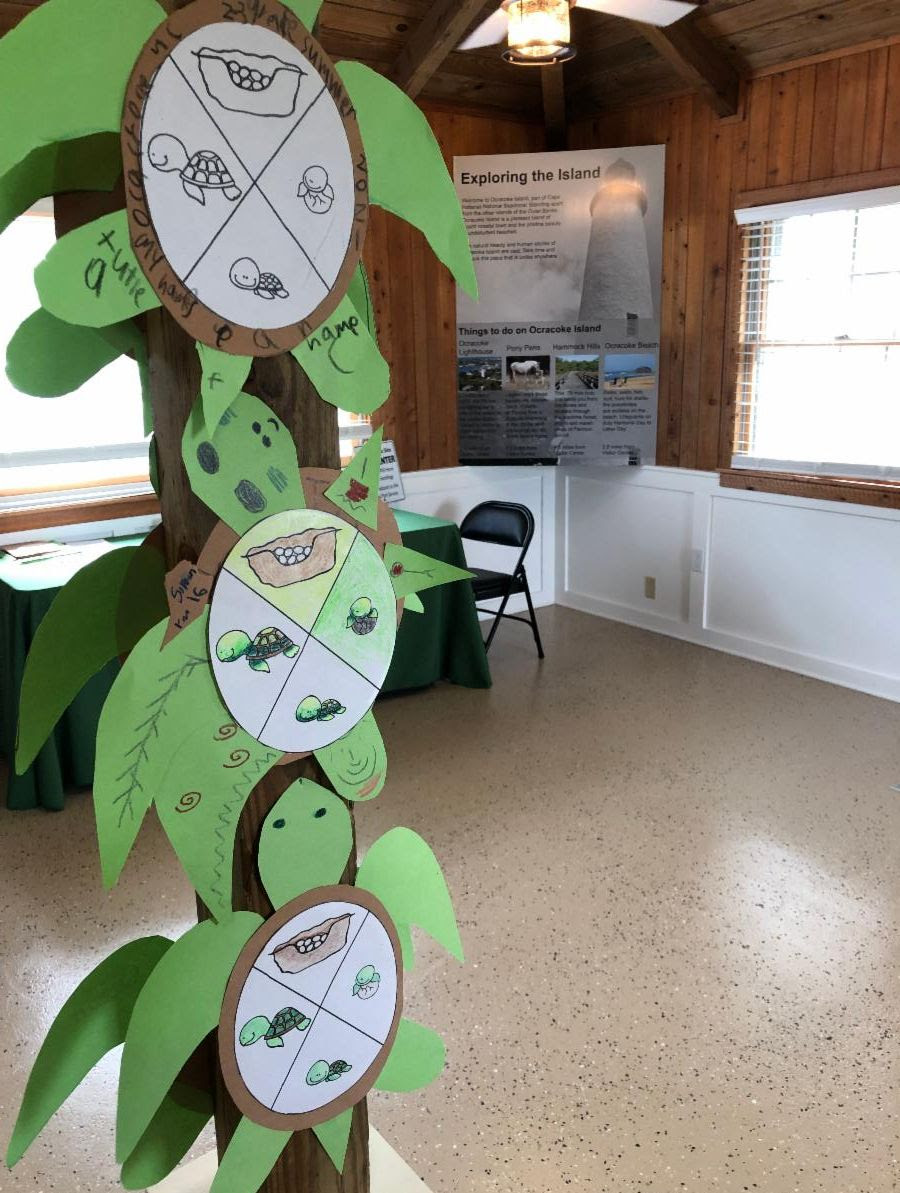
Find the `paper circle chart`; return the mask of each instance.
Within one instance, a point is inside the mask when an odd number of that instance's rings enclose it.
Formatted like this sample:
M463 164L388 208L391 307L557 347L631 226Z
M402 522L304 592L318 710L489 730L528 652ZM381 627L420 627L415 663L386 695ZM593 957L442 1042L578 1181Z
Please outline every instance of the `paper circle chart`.
M251 1120L274 1129L301 1130L324 1122L361 1100L373 1086L386 1061L397 1032L402 1006L402 984L399 943L395 929L382 904L368 892L347 885L314 889L289 902L259 928L241 952L227 985L219 1027L219 1052L226 1085L237 1106Z
M389 669L396 638L396 602L390 578L380 555L364 533L336 515L311 509L275 514L255 524L231 550L216 581L209 617L209 653L220 694L236 722L261 743L288 753L305 753L330 744L347 734L371 708Z
M151 39L135 66L126 101L123 132L127 208L132 241L138 260L162 302L193 337L222 350L248 355L267 355L292 349L328 317L343 297L359 259L367 220L367 174L353 107L329 59L292 13L276 2L259 7L258 20L235 20L229 0L199 0L172 15Z

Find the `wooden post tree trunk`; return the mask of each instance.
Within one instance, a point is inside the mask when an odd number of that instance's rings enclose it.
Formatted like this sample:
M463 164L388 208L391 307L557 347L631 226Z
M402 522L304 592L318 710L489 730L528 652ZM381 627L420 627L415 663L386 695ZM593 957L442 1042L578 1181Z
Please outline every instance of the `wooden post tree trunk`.
M165 311L157 310L147 316L150 378L167 567L185 559L196 559L217 519L191 492L181 456L181 437L200 386L200 365L194 343ZM301 466L340 467L337 411L323 401L290 355L256 360L244 389L263 399L293 435ZM364 1100L354 1109L353 1124L343 1173L339 1174L311 1131L295 1133L263 1188L266 1193L369 1193L368 1130L367 1108ZM248 909L267 916L272 910L256 872L256 846L262 821L285 789L300 776L330 786L314 759L275 768L255 787L239 822L234 862L233 901L235 909ZM209 1048L210 1080L215 1096L217 1144L221 1158L240 1116L227 1094L219 1067L213 1040ZM355 848L343 880L352 881L356 873Z

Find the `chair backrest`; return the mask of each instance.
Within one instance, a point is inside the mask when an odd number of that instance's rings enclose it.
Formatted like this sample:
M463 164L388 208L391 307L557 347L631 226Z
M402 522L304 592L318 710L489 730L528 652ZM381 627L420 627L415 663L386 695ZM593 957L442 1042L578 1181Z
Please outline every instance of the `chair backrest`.
M481 502L464 517L460 528L461 538L522 549L516 571L521 564L533 537L535 526L533 513L525 505L499 501Z

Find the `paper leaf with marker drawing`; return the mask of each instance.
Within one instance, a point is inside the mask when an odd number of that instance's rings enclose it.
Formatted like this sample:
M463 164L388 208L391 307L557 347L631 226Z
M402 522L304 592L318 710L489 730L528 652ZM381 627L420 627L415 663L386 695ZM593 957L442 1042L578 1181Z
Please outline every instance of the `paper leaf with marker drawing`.
M353 845L353 829L348 809L333 793L310 780L302 779L294 782L279 799L267 816L261 829L257 854L257 867L268 897L276 909L311 888L332 885L340 881Z
M119 131L125 88L134 59L165 13L153 0L51 0L37 7L0 40L0 109L3 113L3 137L0 146L0 177L40 146L103 131ZM90 30L90 50L86 53L85 36Z
M7 374L11 382L20 392L33 396L56 397L72 393L106 366L127 352L144 351L144 337L133 321L129 320L100 329L64 322L40 307L21 323L7 346Z
M317 761L340 796L352 802L370 801L378 796L384 787L387 775L387 757L384 742L373 713L370 711L351 731L337 741L314 752Z
M264 516L305 506L298 467L296 447L289 431L260 399L241 392L221 417L212 434L208 432L201 399L195 402L182 438L182 455L193 492L238 534L243 534Z
M396 544L388 543L385 548L384 557L385 565L388 569L396 596L400 598L437 586L461 580L471 580L472 573L445 562Z
M19 699L19 722L15 767L20 775L31 765L62 713L68 708L86 682L116 656L128 652L142 633L160 617L165 605L162 590L163 559L152 543L136 547L119 547L81 568L57 594L35 633L26 662ZM127 602L127 624L121 623L123 601Z
M473 299L477 298L478 288L466 229L458 196L446 169L439 145L424 115L408 96L387 78L359 62L341 61L336 68L356 107L368 163L371 201L412 224L423 232L436 256L448 267L458 283Z
M380 464L383 428L379 427L372 434L337 478L325 491L325 495L332 503L362 524L375 529L378 523Z
M122 173L120 138L114 133L98 133L89 136L35 147L0 178L0 233L15 218L32 207L40 198L65 192L84 191L111 191ZM0 102L0 110L7 110Z
M359 313L349 297L345 297L332 316L291 352L315 386L320 396L334 406L358 414L371 414L386 401L390 391L390 373L388 365Z
M199 342L196 345L202 368L201 395L205 425L209 434L214 434L220 420L239 395L250 371L252 357L225 353Z
M105 327L161 305L151 285L142 272L131 246L126 214L123 210L100 218L69 232L59 239L35 270L35 283L42 306L62 320L90 327Z
M46 1124L103 1056L123 1042L136 1000L149 975L173 943L164 937L154 936L136 940L123 946L100 963L75 989L55 1018L33 1065L7 1151L6 1162L10 1168L17 1163Z

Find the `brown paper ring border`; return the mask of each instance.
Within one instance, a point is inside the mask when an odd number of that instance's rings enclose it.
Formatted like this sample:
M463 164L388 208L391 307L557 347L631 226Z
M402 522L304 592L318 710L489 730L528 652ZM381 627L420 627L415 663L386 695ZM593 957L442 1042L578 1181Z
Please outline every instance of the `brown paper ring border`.
M223 1077L230 1096L243 1114L256 1123L277 1130L304 1130L325 1122L360 1102L373 1087L385 1065L396 1038L403 1007L403 989L400 941L394 924L381 902L367 890L347 885L337 885L316 888L295 898L276 911L253 935L242 950L227 983L218 1030L218 1050ZM258 1101L247 1088L239 1073L235 1043L235 1026L240 995L256 960L264 947L281 928L293 918L319 904L340 901L356 904L375 915L387 933L394 953L397 998L392 1024L384 1045L372 1064L361 1078L332 1101L313 1111L292 1115L278 1114Z
M136 61L126 90L121 135L127 218L132 249L154 292L176 321L196 340L232 354L269 357L292 350L329 318L345 295L362 253L368 221L368 171L362 140L352 102L330 58L294 14L276 0L267 0L255 6L242 6L241 11L252 18L234 21L236 10L230 0L198 0L168 17L153 33ZM256 329L233 323L193 298L168 260L153 224L145 191L141 161L141 130L144 104L155 73L183 38L211 23L230 21L236 24L258 24L288 41L318 71L341 117L354 162L355 211L344 259L332 288L320 304L302 320L276 329Z

